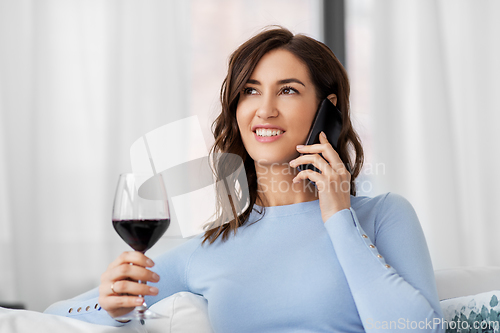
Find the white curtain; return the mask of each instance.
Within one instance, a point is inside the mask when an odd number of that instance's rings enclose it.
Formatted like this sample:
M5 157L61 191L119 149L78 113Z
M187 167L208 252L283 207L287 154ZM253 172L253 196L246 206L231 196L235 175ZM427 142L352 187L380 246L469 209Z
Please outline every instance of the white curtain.
M431 252L435 268L475 265L500 265L500 256L497 245L500 232L499 194L496 187L500 185L500 162L498 134L500 130L500 57L500 19L500 1L445 0L378 0L373 2L371 14L373 61L371 65L372 106L374 161L385 163L385 173L373 177L379 192L394 191L407 197L414 206L423 226Z
M190 57L189 36L190 32L189 1L160 0L154 1L115 0L0 0L0 302L18 301L31 310L42 310L55 301L71 297L98 285L100 275L117 254L128 247L113 231L111 223L111 209L118 173L130 171L129 148L138 137L162 125L189 116L190 75L188 67Z

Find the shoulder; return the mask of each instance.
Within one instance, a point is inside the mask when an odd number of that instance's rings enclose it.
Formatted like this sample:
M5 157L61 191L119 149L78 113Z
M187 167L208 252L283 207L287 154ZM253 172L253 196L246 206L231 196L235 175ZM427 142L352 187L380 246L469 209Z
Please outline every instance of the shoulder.
M414 213L413 207L407 199L401 195L391 192L386 192L388 193L381 194L375 197L360 196L358 197L351 197L351 206L356 210L366 210L375 211L378 213L386 214L389 213L403 213L407 212Z
M352 207L361 218L370 220L374 225L374 229L378 231L382 228L390 228L396 225L410 227L409 226L420 227L417 215L411 203L403 196L392 192L388 192L372 198L370 197L352 197L351 204Z
M406 198L401 195L394 193L388 192L384 197L384 198L379 217L381 218L401 220L402 219L406 220L409 218L416 219L416 213L412 205Z

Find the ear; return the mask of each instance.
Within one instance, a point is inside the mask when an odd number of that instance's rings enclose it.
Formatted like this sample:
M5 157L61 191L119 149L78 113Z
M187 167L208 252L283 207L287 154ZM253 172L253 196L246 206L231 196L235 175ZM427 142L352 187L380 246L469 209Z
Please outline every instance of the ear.
M336 106L337 104L337 98L336 94L331 94L326 97L330 100L330 102Z

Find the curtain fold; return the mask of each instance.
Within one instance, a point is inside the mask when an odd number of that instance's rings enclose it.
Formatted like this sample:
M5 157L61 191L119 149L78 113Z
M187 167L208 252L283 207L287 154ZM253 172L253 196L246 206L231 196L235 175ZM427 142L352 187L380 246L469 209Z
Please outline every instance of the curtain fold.
M9 221L11 221L10 202L8 192L9 183L7 169L7 164L4 158L0 158L0 245L0 267L2 267L2 274L0 274L0 284L2 285L9 286L9 288L2 288L0 291L0 299L4 302L15 302L16 300L17 283L15 277L14 271L15 273L13 246L13 238L12 227ZM3 107L3 103L1 93L2 90L0 85L0 156L6 156L6 145L4 133L4 122L2 113Z
M189 115L190 71L189 1L156 1L140 2L129 0L100 1L56 0L0 1L0 126L0 262L2 266L0 277L0 301L13 300L23 302L28 309L41 311L55 301L72 297L98 285L100 275L119 253L130 248L114 233L111 222L111 209L118 173L131 171L129 151L131 143L148 131Z
M478 2L466 0L452 1L416 0L408 1L384 0L374 3L372 14L373 44L372 80L373 94L374 148L376 159L386 164L386 175L374 179L380 192L393 191L406 196L416 209L425 232L435 268L475 265L500 265L500 258L494 249L500 229L499 223L500 213L495 209L499 198L496 188L500 182L498 171L500 157L497 153L500 103L497 96L500 86L500 67L498 59L500 25L495 15L500 9L500 3L493 1Z

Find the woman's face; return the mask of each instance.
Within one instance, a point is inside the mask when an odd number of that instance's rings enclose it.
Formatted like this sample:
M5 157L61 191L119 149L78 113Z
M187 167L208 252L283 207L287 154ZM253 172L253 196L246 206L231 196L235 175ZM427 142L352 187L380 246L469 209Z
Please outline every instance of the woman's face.
M247 151L254 161L262 165L276 164L287 165L289 161L298 156L296 146L305 142L317 108L319 104L316 94L315 87L311 81L309 71L306 65L290 52L282 49L277 49L267 53L260 60L240 94L236 115L243 143Z

